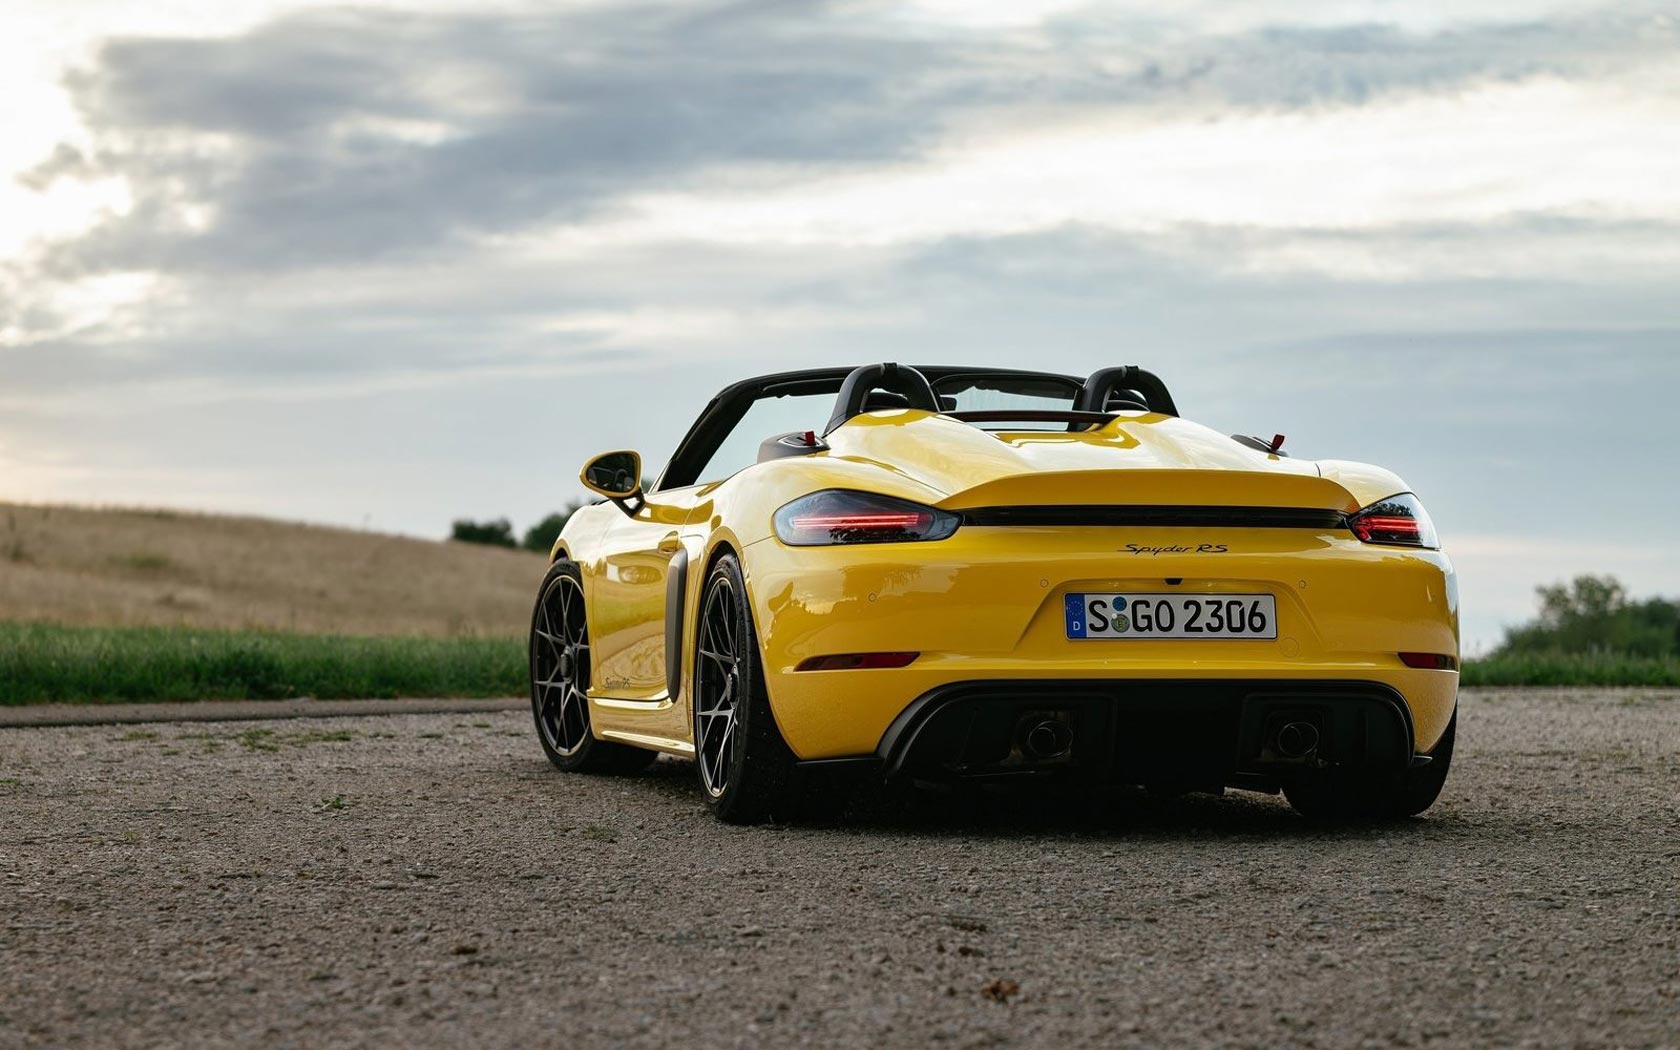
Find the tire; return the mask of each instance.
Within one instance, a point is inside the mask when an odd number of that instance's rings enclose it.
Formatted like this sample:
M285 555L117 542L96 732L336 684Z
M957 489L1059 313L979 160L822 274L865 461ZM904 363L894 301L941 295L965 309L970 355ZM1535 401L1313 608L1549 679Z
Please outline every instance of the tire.
M770 708L761 667L761 654L747 603L744 580L737 557L726 553L715 562L704 587L695 634L695 666L692 689L696 767L704 797L718 818L733 825L795 819L800 809L796 760L779 731Z
M1429 809L1437 801L1449 774L1455 746L1457 712L1456 708L1447 728L1431 753L1431 761L1428 765L1408 770L1402 790L1394 800L1389 815L1398 818L1418 815Z
M1364 771L1328 771L1284 785L1284 793L1293 808L1306 818L1322 821L1381 821L1402 819L1423 813L1437 800L1449 773L1455 745L1456 710L1426 765L1408 768L1397 773L1375 774Z
M533 612L528 652L533 716L539 741L550 762L562 771L585 773L628 773L643 770L658 756L653 752L596 738L592 732L587 697L592 671L588 629L584 611L581 574L575 563L562 559L555 562L544 577Z

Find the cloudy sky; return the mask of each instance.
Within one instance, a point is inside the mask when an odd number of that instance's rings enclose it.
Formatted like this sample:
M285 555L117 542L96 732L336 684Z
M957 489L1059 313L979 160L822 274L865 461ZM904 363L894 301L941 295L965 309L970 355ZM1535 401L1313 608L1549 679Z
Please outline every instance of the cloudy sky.
M990 0L319 4L269 0L13 0L0 30L0 498L226 509L440 536L455 515L508 515L521 527L576 493L577 466L591 451L631 445L658 464L711 392L737 377L784 367L879 360L1030 364L1083 374L1103 364L1144 363L1166 377L1186 414L1227 431L1287 434L1297 455L1377 461L1401 471L1429 504L1463 573L1470 642L1484 646L1531 609L1533 585L1589 570L1618 572L1637 593L1680 592L1674 457L1680 389L1680 25L1672 2L1297 0L1247 4Z

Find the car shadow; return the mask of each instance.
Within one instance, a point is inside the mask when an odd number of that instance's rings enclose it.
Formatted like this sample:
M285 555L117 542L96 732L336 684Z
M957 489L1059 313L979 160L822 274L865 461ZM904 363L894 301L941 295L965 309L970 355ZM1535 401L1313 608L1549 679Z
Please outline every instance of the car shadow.
M1423 839L1462 834L1467 830L1459 821L1425 817L1382 822L1328 823L1304 819L1282 797L1250 792L1164 794L1130 786L1081 791L1041 784L1013 784L984 788L940 789L907 785L854 787L843 810L818 817L802 814L775 826L783 829L817 833L871 834L933 838L1021 838L1078 837L1119 840L1292 839L1376 840ZM636 779L673 801L686 797L701 806L692 762L665 758Z

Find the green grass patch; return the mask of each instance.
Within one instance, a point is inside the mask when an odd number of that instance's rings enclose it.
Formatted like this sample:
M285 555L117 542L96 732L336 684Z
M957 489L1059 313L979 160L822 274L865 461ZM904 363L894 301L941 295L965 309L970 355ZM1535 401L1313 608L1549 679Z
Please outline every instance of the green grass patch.
M176 567L167 556L149 552L135 552L112 560L115 566L132 572L154 574L171 570Z
M359 637L165 628L99 628L0 623L0 706L45 703L155 702L208 699L475 697L519 695L527 690L524 640L514 638ZM1627 656L1609 653L1494 656L1464 664L1461 682L1466 686L1680 687L1680 658ZM271 750L272 740L239 740L250 750Z
M208 699L479 697L518 695L527 690L525 642L516 638L353 637L165 628L98 628L0 623L0 706L45 703L155 702Z
M1680 687L1680 657L1644 657L1610 653L1538 653L1498 656L1465 662L1460 683L1465 686Z

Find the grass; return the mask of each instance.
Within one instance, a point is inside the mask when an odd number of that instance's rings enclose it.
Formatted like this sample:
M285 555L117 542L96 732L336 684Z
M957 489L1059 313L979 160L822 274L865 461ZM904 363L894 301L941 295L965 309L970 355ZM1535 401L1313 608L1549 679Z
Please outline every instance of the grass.
M524 644L520 638L367 637L145 627L100 628L0 622L0 704L138 702L220 699L435 697L517 696L527 689ZM1596 654L1552 654L1467 661L1461 682L1466 686L1680 687L1680 660ZM277 751L281 742L261 730L237 740L248 751ZM150 739L137 730L128 739Z
M145 573L160 573L178 569L174 563L164 555L146 552L138 552L123 555L113 559L115 566L132 572Z
M1610 653L1571 654L1557 653L1513 656L1500 656L1466 662L1460 682L1466 686L1680 687L1680 658L1642 657Z
M360 637L137 627L98 628L0 622L0 706L56 702L153 702L207 699L442 697L516 696L527 688L523 640L513 638ZM240 741L251 750L274 746L267 740Z

